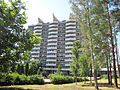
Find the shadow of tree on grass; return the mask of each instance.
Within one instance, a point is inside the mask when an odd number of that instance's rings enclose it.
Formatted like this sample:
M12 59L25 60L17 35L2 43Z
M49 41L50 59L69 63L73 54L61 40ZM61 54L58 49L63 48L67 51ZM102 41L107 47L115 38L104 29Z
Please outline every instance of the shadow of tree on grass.
M33 90L31 89L26 89L18 87L0 87L0 90Z

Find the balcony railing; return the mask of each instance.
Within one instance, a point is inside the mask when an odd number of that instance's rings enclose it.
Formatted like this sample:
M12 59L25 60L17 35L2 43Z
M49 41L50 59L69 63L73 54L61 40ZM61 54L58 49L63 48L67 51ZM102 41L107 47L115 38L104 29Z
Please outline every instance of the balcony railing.
M65 41L71 40L69 41L73 40L76 40L76 38L66 38Z
M47 34L57 34L59 32L55 31L52 31Z
M77 27L75 26L70 26L66 27L66 29L75 29Z
M35 26L34 29L42 28L42 26Z
M58 30L58 28L49 28L49 31L54 30Z
M31 54L36 53L41 53L38 51L31 51Z
M56 61L56 59L47 59L47 61Z
M57 51L47 51L47 53L57 53Z
M72 49L74 47L72 46L65 46L65 49Z
M39 55L31 55L31 57L39 57Z
M48 43L48 45L57 45L57 43Z
M57 37L57 35L51 35L49 36L48 37L48 38Z
M70 22L66 23L66 26L71 25L76 25L76 22Z
M57 47L47 47L47 49L57 49Z
M50 64L46 64L46 66L56 66L56 64L52 64L48 63Z
M47 57L58 57L55 55L47 55Z
M66 30L66 33L75 33L77 31L75 30Z
M57 41L57 39L48 39L48 42Z
M73 42L65 42L65 45L73 44Z
M66 34L65 37L76 36L76 34Z
M72 50L66 50L65 53L72 53Z

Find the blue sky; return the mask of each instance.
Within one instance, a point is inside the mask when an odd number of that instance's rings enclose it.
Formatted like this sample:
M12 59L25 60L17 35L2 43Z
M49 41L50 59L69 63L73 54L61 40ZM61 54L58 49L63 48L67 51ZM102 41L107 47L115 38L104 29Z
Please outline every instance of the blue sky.
M25 26L27 29L27 26L33 24L37 24L38 17L40 18L45 22L52 22L52 20L53 18L52 19L53 12L54 14L58 19L58 20L62 21L63 20L67 20L69 19L69 15L71 11L72 12L70 8L70 5L69 0L21 0L25 2L26 2L26 6L27 10L26 13L28 18L27 20L27 24ZM118 45L120 49L120 38L118 38ZM118 36L120 37L120 32ZM120 53L120 50L119 51Z
M26 12L28 18L27 21L27 25L36 24L39 16L44 22L51 22L52 20L52 18L53 12L54 14L58 19L58 20L62 21L63 20L67 20L69 17L70 12L71 12L69 0L21 0L25 2L26 2L27 11Z

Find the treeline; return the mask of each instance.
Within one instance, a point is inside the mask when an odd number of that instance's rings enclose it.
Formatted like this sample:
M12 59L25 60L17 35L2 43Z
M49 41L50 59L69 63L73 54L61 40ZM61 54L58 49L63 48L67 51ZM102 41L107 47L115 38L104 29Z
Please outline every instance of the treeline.
M113 68L114 84L115 87L118 88L117 75L116 67L118 70L119 81L120 79L120 70L118 58L119 56L118 51L117 38L116 38L120 29L120 1L118 0L70 0L71 6L73 13L71 13L71 17L69 18L73 18L77 20L79 28L81 31L81 41L76 41L73 46L73 50L72 51L74 56L73 59L74 60L72 64L71 65L71 69L76 79L78 74L79 75L83 74L87 75L87 73L85 71L91 70L91 72L94 78L95 84L95 88L98 89L97 75L98 69L103 67L107 67L108 78L108 82L111 86L112 85L112 81L111 74L112 73L111 68ZM117 66L116 64L117 62Z

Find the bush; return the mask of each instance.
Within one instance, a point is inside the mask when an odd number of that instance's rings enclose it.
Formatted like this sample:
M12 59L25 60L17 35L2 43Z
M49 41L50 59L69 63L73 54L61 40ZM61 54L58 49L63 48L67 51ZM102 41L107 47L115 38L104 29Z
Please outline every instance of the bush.
M7 75L6 74L2 74L0 77L0 85L11 85L16 84L17 85L30 84L44 84L44 78L42 76L36 75L29 76L23 75L25 74L20 75L17 73L11 73Z
M50 78L52 83L55 84L61 84L70 83L74 82L74 81L73 77L69 76L59 75L51 75L50 77L52 78Z
M44 84L44 78L42 76L38 75L33 75L31 76L30 77L30 84Z

